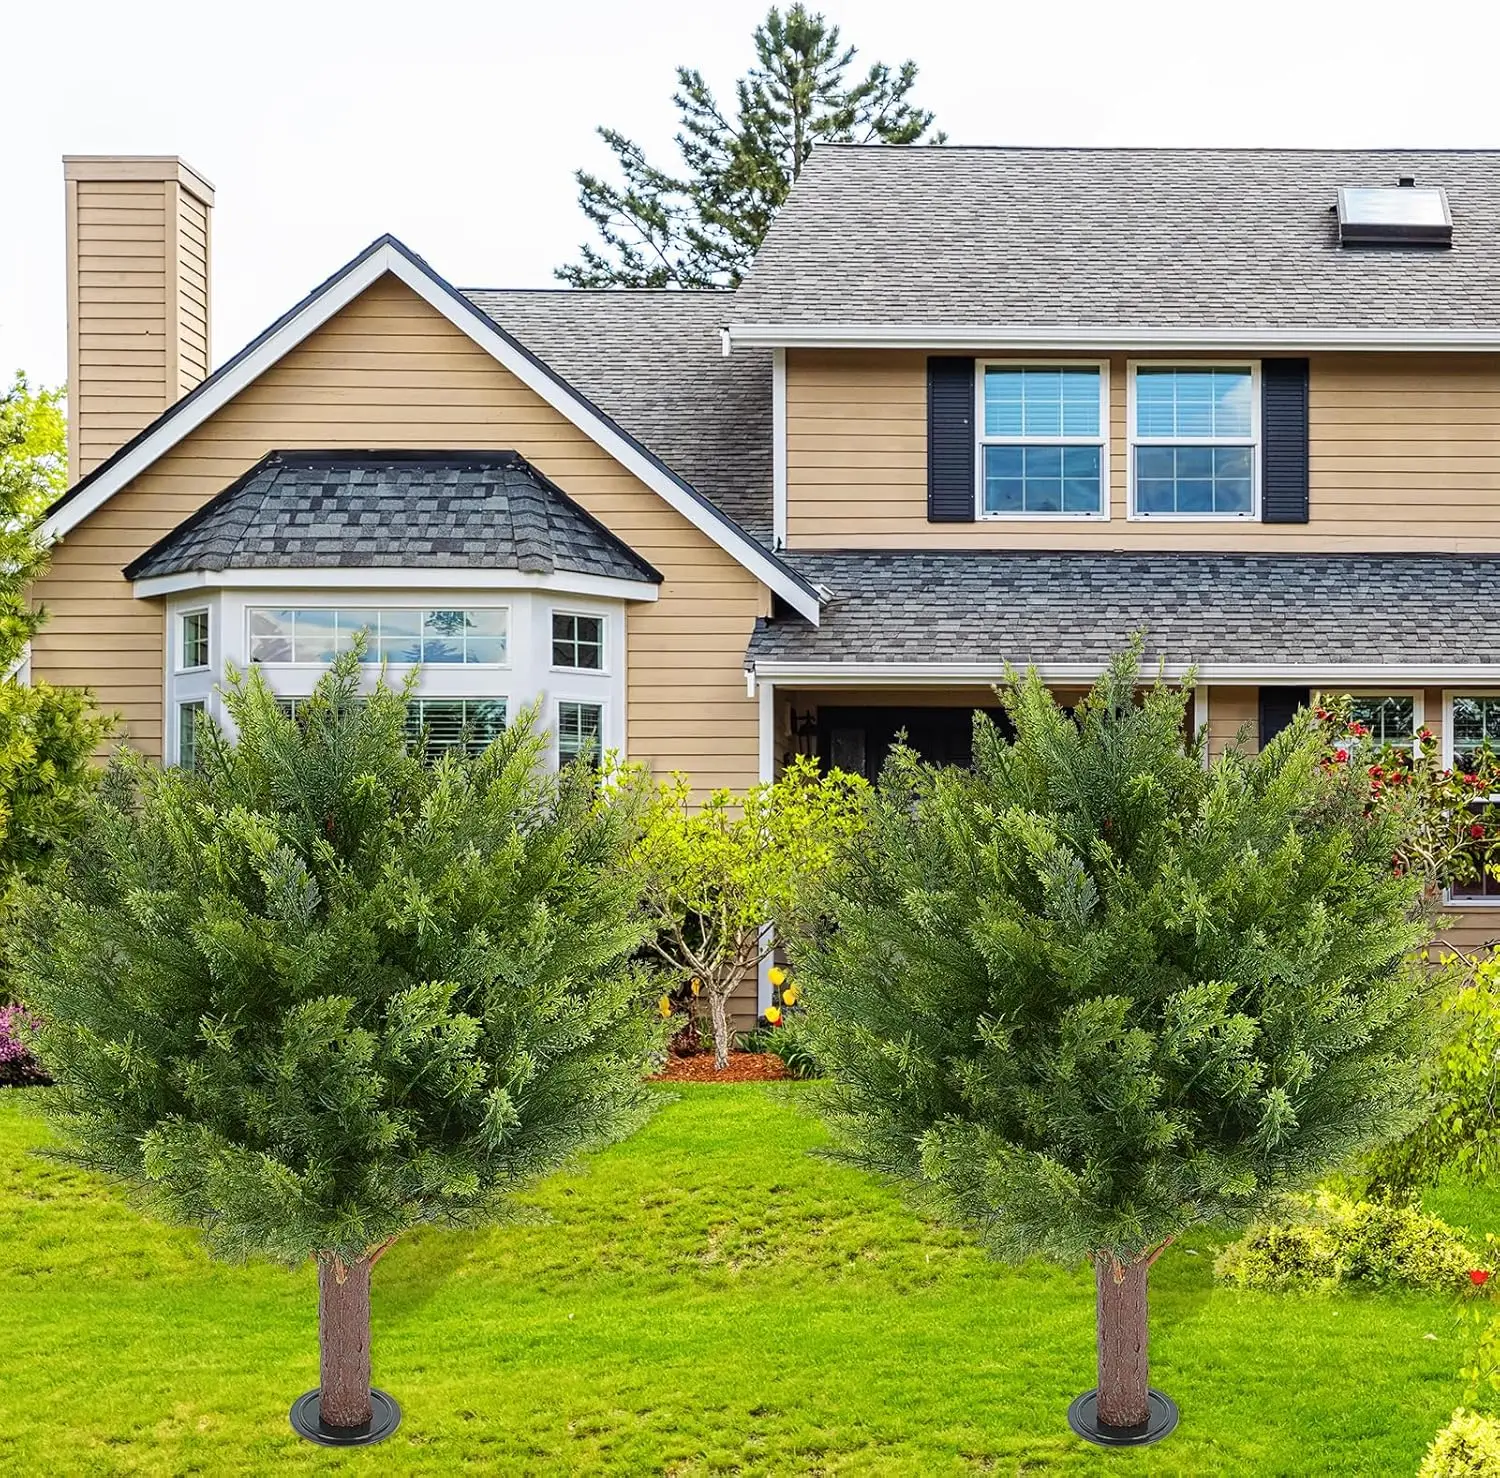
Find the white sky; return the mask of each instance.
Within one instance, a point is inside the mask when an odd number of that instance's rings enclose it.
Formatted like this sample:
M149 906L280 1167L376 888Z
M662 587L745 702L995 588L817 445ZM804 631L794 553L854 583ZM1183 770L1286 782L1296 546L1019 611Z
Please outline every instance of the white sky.
M570 172L608 162L592 129L605 122L639 138L652 156L671 157L673 66L697 65L725 99L750 58L749 34L768 0L403 0L261 0L248 6L219 0L72 0L66 5L0 4L1 73L7 118L6 179L0 190L0 377L19 366L48 383L65 375L62 153L178 153L215 184L213 349L219 363L374 237L391 230L458 286L545 286L587 235ZM1254 6L1088 0L1038 5L992 0L828 0L822 7L869 61L917 60L920 97L956 143L1500 146L1500 6L1435 0L1262 0Z

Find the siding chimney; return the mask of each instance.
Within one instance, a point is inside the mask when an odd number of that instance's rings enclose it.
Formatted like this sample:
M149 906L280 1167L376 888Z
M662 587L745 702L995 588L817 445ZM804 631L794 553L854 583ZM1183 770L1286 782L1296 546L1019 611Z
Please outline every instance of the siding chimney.
M69 455L70 482L89 473L207 376L210 362L209 315L211 185L178 158L171 156L64 156L67 232Z

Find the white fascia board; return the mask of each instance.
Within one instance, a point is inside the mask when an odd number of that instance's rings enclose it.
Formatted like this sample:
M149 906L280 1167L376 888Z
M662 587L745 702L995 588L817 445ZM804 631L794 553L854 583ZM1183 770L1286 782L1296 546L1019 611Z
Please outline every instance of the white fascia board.
M1500 328L1417 329L1406 332L1394 329L1334 329L1200 328L1100 325L1040 327L1013 325L782 323L733 323L723 331L728 347L909 349L992 352L1091 349L1249 353L1262 351L1287 353L1320 350L1387 352L1500 351Z
M1390 685L1413 687L1500 682L1500 663L1450 664L1379 664L1333 663L1311 664L1202 663L1168 662L1162 670L1166 680L1177 681L1193 670L1197 682L1208 685L1271 684L1367 686ZM778 683L802 682L828 687L878 685L884 682L916 687L993 684L1005 682L1005 664L807 663L757 659L753 676ZM1104 663L1016 663L1015 668L1023 672L1034 666L1043 680L1053 684L1094 680L1105 671ZM1148 682L1156 677L1157 665L1146 661L1141 668L1142 679Z
M395 276L607 452L698 529L815 626L821 613L818 600L758 543L691 492L584 401L498 331L482 313L390 242L382 245L315 296L219 380L166 416L153 432L44 522L41 535L48 541L60 539L387 272Z
M489 592L532 589L625 601L657 601L660 588L653 582L642 582L571 572L544 575L499 568L405 567L307 567L197 571L137 579L132 590L137 598L168 596L195 590L388 590Z

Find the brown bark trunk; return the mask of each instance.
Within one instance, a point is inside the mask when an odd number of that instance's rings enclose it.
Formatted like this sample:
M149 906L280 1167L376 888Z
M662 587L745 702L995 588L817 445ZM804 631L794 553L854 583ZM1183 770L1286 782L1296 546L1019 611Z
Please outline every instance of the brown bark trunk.
M710 1016L715 1049L715 1070L722 1070L727 1067L732 1038L728 1013L728 992L715 987L710 990Z
M370 1313L371 1258L347 1264L325 1254L318 1257L319 1281L320 1399L320 1418L329 1427L352 1428L368 1424L372 1418L371 1398Z
M1097 1390L1097 1418L1103 1424L1116 1428L1133 1428L1149 1420L1148 1316L1147 1289L1149 1266L1145 1258L1125 1265L1106 1254L1096 1255L1098 1383Z

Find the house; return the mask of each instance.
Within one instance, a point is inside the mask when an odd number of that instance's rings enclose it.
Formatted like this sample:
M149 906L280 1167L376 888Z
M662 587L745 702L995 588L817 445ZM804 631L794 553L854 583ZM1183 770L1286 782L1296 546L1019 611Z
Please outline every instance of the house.
M66 162L72 487L47 520L60 545L38 594L52 612L30 656L35 673L93 687L136 746L170 764L190 758L193 714L219 708L214 684L226 661L255 662L292 703L356 629L370 632L371 656L422 664L421 709L436 743L479 743L523 703L538 702L559 760L611 747L706 787L753 784L799 749L870 774L899 729L934 760L965 760L971 716L1008 663L1034 663L1060 692L1079 690L1135 629L1172 677L1197 666L1196 714L1215 746L1264 741L1316 690L1350 691L1378 734L1401 741L1426 724L1455 758L1500 733L1500 579L1500 152L1012 149L825 146L815 151L744 285L733 294L457 290L397 240L378 239L210 375L211 186L177 158L71 157ZM1473 943L1500 930L1490 883L1462 894L1455 935Z

